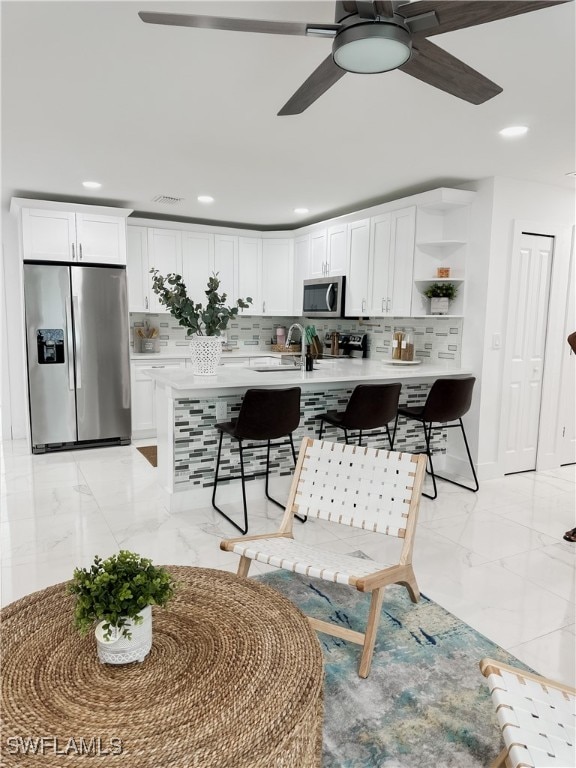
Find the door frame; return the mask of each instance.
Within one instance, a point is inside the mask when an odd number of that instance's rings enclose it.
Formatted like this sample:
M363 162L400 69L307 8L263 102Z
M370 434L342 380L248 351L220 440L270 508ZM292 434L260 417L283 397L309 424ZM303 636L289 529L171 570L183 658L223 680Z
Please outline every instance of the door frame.
M540 471L560 467L560 447L559 432L561 380L563 349L565 344L564 331L568 303L572 228L538 222L521 220L513 220L511 250L508 256L506 299L509 295L512 264L511 256L520 246L520 241L523 233L554 238L550 279L549 297L540 410L540 419L537 445L536 470ZM500 388L501 395L498 449L498 463L502 471L505 465L504 409L506 405L504 394L504 378L506 370L505 362L510 351L508 340L508 316L504 322L504 338Z

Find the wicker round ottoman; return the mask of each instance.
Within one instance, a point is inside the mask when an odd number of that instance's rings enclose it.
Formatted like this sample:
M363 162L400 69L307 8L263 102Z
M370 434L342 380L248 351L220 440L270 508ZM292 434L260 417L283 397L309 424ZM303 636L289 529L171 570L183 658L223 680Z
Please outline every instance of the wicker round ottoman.
M72 626L73 601L64 583L39 591L9 605L0 612L1 670L2 766L85 767L87 756L99 757L98 764L136 768L277 768L303 768L321 766L323 665L320 645L307 620L286 598L254 580L246 580L219 570L170 566L180 586L167 609L153 608L153 647L145 662L119 666L103 665L98 661L93 633L82 637Z

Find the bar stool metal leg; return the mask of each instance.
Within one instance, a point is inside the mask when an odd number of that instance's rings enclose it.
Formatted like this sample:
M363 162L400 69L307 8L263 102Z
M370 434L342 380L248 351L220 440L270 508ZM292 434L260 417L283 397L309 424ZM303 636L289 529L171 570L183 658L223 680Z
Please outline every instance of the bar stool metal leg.
M239 447L240 465L243 503L244 529L224 512L221 508L217 506L215 501L219 472L223 436L224 432L220 432L219 444L217 458L212 497L212 506L239 531L244 535L248 532L247 506L245 488L245 481L243 459L243 454L242 441L238 440Z
M479 489L479 485L468 443L463 425L462 418L459 418L459 424L450 425L446 428L455 427L460 427L462 434L466 451L472 474L474 482L474 488L446 477L438 475L436 477L457 486L476 493ZM437 429L443 427L436 427Z
M434 472L432 457L432 452L430 446L432 424L430 424L428 431L425 422L422 422L425 437L426 447L426 452L431 470L426 470L427 474L431 475L433 486L433 495L422 492L422 495L433 500L437 498L436 476Z

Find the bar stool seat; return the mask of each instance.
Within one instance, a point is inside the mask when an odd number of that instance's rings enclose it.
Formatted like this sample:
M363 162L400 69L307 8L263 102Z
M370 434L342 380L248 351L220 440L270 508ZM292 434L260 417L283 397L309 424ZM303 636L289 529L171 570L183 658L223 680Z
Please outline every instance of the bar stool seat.
M319 440L323 438L324 422L332 426L344 430L345 442L349 444L348 431L358 431L358 444L362 445L362 438L364 430L384 429L388 439L391 451L395 440L398 412L398 404L401 387L400 383L383 384L356 385L343 412L330 411L319 416L320 422ZM391 437L388 424L394 420L393 434Z
M436 479L441 479L450 483L474 492L478 491L479 486L461 417L467 413L471 405L473 388L475 383L475 377L438 379L434 382L423 406L403 406L398 409L399 415L421 422L423 426L427 454L430 467L428 472L431 476L433 485L433 494L422 493L428 498L433 499L437 498L437 490ZM461 429L466 450L474 482L474 488L435 473L432 460L431 441L432 430L455 428ZM446 422L457 422L452 425ZM439 424L434 427L433 423Z
M247 505L245 487L246 479L265 475L265 496L282 509L286 506L269 495L270 448L290 444L294 463L296 465L296 454L293 442L292 434L298 427L300 420L300 403L301 391L299 387L283 389L249 389L245 392L237 419L215 425L220 434L211 505L244 535L248 530ZM228 476L226 480L241 479L243 504L244 525L241 526L216 505L216 494L218 482L223 438L224 434L236 441L239 447L240 475ZM244 456L243 452L246 447L251 449L264 447L258 443L266 443L266 470L246 475L244 469ZM270 442L282 438L288 438L281 442ZM252 441L249 445L245 446L245 441Z

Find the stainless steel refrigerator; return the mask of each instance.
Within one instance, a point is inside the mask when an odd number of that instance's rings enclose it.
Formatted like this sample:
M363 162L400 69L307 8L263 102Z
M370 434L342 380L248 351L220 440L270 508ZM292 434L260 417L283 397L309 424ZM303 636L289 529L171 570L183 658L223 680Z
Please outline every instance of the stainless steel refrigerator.
M97 445L130 443L131 431L131 405L128 315L126 273L125 268L39 263L24 263L24 276L29 398L32 445L33 453Z

